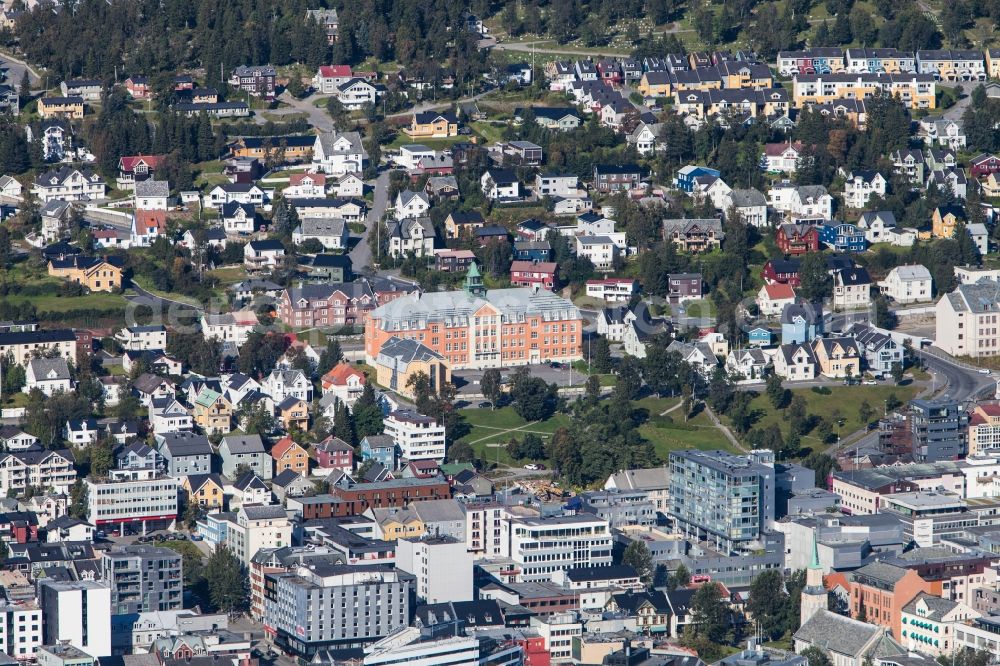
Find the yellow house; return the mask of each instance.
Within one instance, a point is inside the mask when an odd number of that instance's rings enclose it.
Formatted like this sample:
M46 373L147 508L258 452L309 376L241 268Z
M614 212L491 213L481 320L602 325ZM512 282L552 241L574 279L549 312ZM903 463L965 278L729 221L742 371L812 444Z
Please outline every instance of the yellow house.
M120 289L122 285L122 270L117 264L117 260L97 257L84 257L76 255L68 257L50 259L47 274L77 283L92 291L114 292Z
M452 113L422 112L413 114L410 126L403 129L404 133L413 138L445 138L458 136L458 120Z
M224 500L223 482L217 474L196 474L183 477L182 487L187 495L188 501L206 509L223 508Z
M37 108L40 116L44 119L56 118L77 119L82 119L84 116L84 101L82 97L76 96L71 96L67 97L52 97L42 98L38 101Z
M279 418L286 431L292 429L293 427L303 431L308 429L309 425L309 406L307 402L293 396L289 396L275 407L279 413Z
M955 226L958 222L965 219L964 211L959 206L943 206L935 208L932 214L932 235L936 238L953 238Z
M817 361L819 373L830 378L860 377L860 352L856 342L851 338L818 338L814 343L813 350Z
M1000 79L1000 48L989 48L985 50L985 59L987 74L990 78L996 79Z
M389 507L372 509L368 512L378 525L381 532L381 538L386 541L395 541L401 538L419 538L426 533L426 526L414 510L410 507Z
M472 236L476 230L480 229L485 225L485 221L481 213L477 211L465 212L456 212L449 213L445 220L445 225L446 237L454 239L465 235Z
M645 72L637 86L638 92L645 97L668 97L673 94L672 79L669 72Z
M863 100L874 95L879 91L888 96L898 96L903 103L913 109L936 109L935 93L936 89L934 76L926 74L906 74L839 73L796 76L793 82L793 102L796 108L802 108L807 105L824 104L844 99L852 99Z
M1000 197L1000 174L995 172L990 174L982 183L982 187L983 195L990 198L995 198Z
M195 399L193 407L193 421L208 434L227 433L231 431L232 427L233 406L224 396L204 386Z
M412 389L407 385L411 377L423 372L430 379L431 387L435 392L439 391L441 386L451 382L451 368L449 363L438 353L416 340L392 336L381 347L375 361L377 383L390 389L405 397L414 398Z

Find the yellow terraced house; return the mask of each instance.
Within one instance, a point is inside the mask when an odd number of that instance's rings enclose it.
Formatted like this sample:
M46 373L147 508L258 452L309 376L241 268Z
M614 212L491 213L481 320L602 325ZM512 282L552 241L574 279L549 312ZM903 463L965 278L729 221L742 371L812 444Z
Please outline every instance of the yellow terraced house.
M56 118L81 119L84 117L84 101L82 97L76 96L70 96L68 97L54 97L42 98L38 101L37 108L40 116L44 119Z
M822 104L842 99L865 99L873 96L879 91L900 98L903 103L913 109L934 109L936 105L935 96L936 88L934 76L926 74L840 74L804 75L795 77L793 81L793 103L796 108L802 108L807 105Z

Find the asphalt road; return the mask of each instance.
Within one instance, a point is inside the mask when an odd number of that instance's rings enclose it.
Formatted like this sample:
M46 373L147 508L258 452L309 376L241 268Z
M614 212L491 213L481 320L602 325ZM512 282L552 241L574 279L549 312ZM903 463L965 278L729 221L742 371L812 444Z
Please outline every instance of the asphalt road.
M388 194L390 175L391 171L387 170L379 174L374 183L374 198L372 206L368 213L365 226L365 230L360 236L359 240L349 253L354 271L359 271L364 268L371 266L372 257L368 241L368 235L380 222L388 206ZM357 237L352 232L352 239Z
M916 353L923 359L935 382L935 388L947 388L944 394L951 399L961 402L967 401L981 397L988 392L990 398L996 389L997 382L996 378L964 367L947 359L924 350Z

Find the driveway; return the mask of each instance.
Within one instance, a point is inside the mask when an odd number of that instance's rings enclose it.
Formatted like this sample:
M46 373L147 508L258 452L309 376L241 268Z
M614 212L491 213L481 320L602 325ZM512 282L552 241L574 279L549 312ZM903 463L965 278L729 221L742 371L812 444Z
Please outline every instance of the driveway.
M334 124L325 107L318 107L314 105L315 100L324 99L330 96L312 95L304 99L297 99L284 90L277 99L289 106L287 107L266 111L271 116L282 116L300 114L305 114L310 125L323 132L329 132L334 130ZM257 113L256 118L257 122L262 124L268 120L261 113Z
M374 180L374 201L367 217L364 232L358 236L352 233L352 239L360 238L349 253L354 271L371 266L372 257L368 241L368 237L372 229L381 222L382 217L386 210L388 203L388 191L391 171L385 170Z

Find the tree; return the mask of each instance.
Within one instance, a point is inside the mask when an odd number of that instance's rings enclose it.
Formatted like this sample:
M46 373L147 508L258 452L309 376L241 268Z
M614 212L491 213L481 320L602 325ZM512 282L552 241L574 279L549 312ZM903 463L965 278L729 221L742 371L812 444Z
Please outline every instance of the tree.
M692 597L691 602L692 627L696 635L704 638L716 645L730 642L728 635L730 628L730 612L727 604L723 597L720 586L716 583L710 582L701 585Z
M612 371L612 359L609 341L604 336L600 336L592 342L591 355L589 362L593 371L602 374L606 374Z
M782 379L779 375L772 374L767 377L765 387L765 391L771 404L776 409L782 409L786 404L789 393L782 384Z
M475 453L471 446L466 442L455 442L448 447L447 454L449 462L472 462L475 458Z
M639 360L630 356L626 356L619 364L615 386L615 393L627 400L634 400L638 398L642 388L642 368Z
M382 410L377 400L372 382L365 383L362 393L354 405L352 411L356 436L359 441L365 437L371 435L381 434L383 430L383 415Z
M890 310L888 301L885 296L881 294L877 294L873 299L874 311L874 325L879 328L890 329L894 329L897 323L895 314Z
M678 567L670 577L667 585L668 589L672 590L686 587L690 584L691 576L690 572L683 563L678 565Z
M902 363L898 362L893 362L891 369L891 375L894 381L898 385L903 381L904 375L904 369Z
M758 575L751 584L747 606L748 613L759 623L762 630L773 639L778 637L786 631L785 618L789 601L782 575L777 569L769 569Z
M540 437L533 433L528 433L520 444L520 454L523 459L540 460L546 458L544 443Z
M807 404L803 396L797 395L791 399L786 415L790 425L790 429L793 434L801 436L808 430L809 418L807 411Z
M831 666L831 662L821 649L815 646L812 646L799 653L808 660L808 666Z
M522 366L515 371L512 377L510 394L515 411L523 418L528 421L544 421L551 417L555 411L558 401L558 392L556 384L547 384L542 378L530 376L528 369Z
M801 259L799 274L800 278L800 293L808 302L819 302L832 294L832 282L827 267L825 255L818 252L808 252Z
M70 505L68 511L71 517L81 520L88 520L88 487L82 479L78 479L70 491Z
M502 396L502 376L500 370L495 368L485 370L480 381L481 390L484 398L490 402L491 410L495 408Z
M585 390L584 397L586 402L591 405L595 405L600 400L601 392L600 378L596 375L589 375L585 383Z
M644 582L648 583L652 572L652 555L645 543L640 540L633 540L626 548L622 557L622 564L633 568Z
M238 558L225 546L219 546L209 559L205 569L205 576L208 587L211 603L220 610L232 614L241 613L248 605L249 581Z
M875 414L874 410L867 400L863 400L858 409L858 417L860 422L864 425L870 423Z
M827 479L832 472L839 469L839 465L834 458L824 453L812 451L802 460L802 464L815 472L816 482L820 487L826 487Z
M339 341L335 339L329 339L325 349L321 354L317 370L320 375L326 374L343 360L343 353Z

